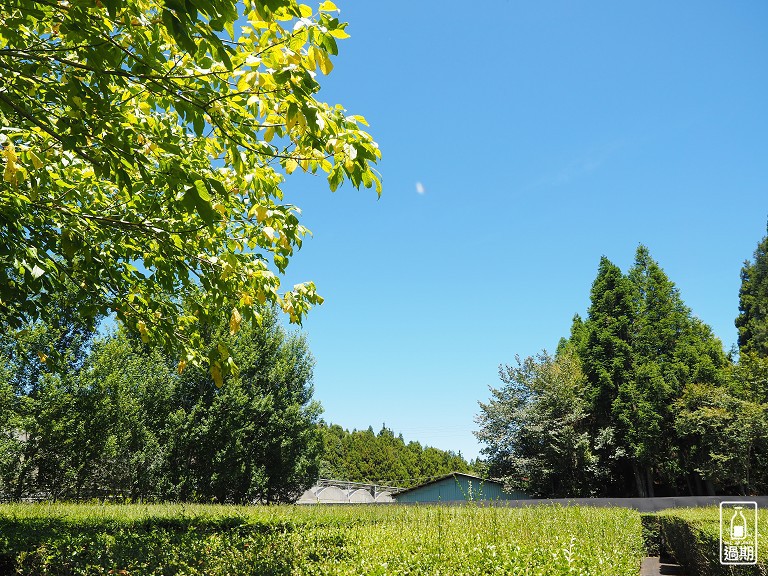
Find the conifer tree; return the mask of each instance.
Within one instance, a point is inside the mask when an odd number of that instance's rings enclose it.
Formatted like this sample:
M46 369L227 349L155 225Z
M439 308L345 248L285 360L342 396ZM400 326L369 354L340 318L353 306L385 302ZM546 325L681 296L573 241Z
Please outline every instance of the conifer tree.
M598 273L591 290L591 303L583 330L579 352L587 381L585 395L591 416L591 435L600 468L610 471L605 475L605 484L600 491L607 494L624 494L628 487L624 441L614 416L614 405L620 390L625 389L633 380L633 357L631 340L635 317L633 286L617 266L603 256L598 269Z
M597 275L591 290L591 303L584 329L585 333L580 353L583 361L583 368L588 380L587 398L591 403L595 429L611 425L612 406L620 386L632 379L632 355L631 338L634 321L633 286L617 266L602 256Z
M597 277L593 285L588 320L582 328L575 322L571 338L578 341L592 402L593 432L596 445L603 445L602 456L613 460L615 473L613 489L623 493L631 489L639 496L653 496L655 483L660 481L675 487L682 471L675 433L675 415L671 407L683 394L685 387L694 383L715 385L720 381L726 361L721 344L707 326L693 316L691 310L682 302L678 289L642 244L637 250L634 266L626 276L605 258L601 262ZM601 437L609 438L610 443L601 442Z
M738 339L740 354L754 353L762 357L768 356L768 235L759 242L754 254L754 261L745 261L741 271L741 286L739 296L739 314L735 322L739 332Z
M637 248L635 263L627 275L605 257L601 258L586 321L575 315L569 338L560 340L553 367L575 349L583 375L583 383L576 386L579 410L571 408L566 427L548 411L548 405L527 386L534 368L548 363L529 360L505 379L506 386L492 391L493 399L481 407L479 440L488 446L485 450L491 470L506 470L510 476L532 478L542 495L587 493L592 494L653 496L659 484L666 493L714 491L716 486L744 491L768 484L759 476L768 466L758 454L762 444L761 430L768 429L758 407L765 397L764 375L768 362L750 353L749 369L731 373L721 343L706 324L698 320L684 303L677 288L643 245ZM738 407L728 426L744 423L745 431L737 440L720 441L709 431L712 408L703 391L710 391L716 406ZM744 446L746 456L734 456L727 466L708 461L708 454L723 454L736 445ZM579 441L563 452L561 442L565 428L573 430ZM561 468L566 452L580 456L572 461L575 472L569 476ZM729 389L749 400L750 405L729 394ZM563 485L569 477L578 480ZM550 452L542 448L558 447Z
M638 493L642 496L654 496L654 471L660 468L673 469L673 416L670 412L670 402L681 394L683 370L679 370L676 352L679 340L689 332L690 311L683 303L677 289L650 254L647 248L641 245L637 249L635 263L628 275L634 289L635 309L635 321L632 331L632 346L634 377L619 390L614 412L623 429Z

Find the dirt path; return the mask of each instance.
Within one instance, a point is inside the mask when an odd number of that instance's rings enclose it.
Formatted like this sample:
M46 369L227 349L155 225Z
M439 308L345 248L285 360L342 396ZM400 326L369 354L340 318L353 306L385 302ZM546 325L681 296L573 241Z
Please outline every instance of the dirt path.
M685 576L685 574L680 566L671 562L673 561L667 558L661 559L658 557L647 557L643 559L640 572L640 576L667 576L665 575Z

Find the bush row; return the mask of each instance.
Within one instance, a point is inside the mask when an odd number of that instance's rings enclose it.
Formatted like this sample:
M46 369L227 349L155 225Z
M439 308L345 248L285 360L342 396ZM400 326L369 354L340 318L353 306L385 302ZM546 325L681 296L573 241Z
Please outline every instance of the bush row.
M768 575L768 534L764 530L760 534L760 527L768 527L768 512L760 512L758 520L758 563L754 565L722 565L720 561L720 537L719 508L696 508L678 509L661 512L655 515L644 515L643 522L645 526L658 526L654 541L651 528L645 534L651 539L645 541L648 550L655 544L659 553L671 555L683 567L687 574L702 576L733 576Z
M127 576L161 575L220 576L232 574L276 576L326 574L486 574L515 572L557 574L636 575L641 555L672 555L691 576L768 575L768 534L760 534L757 566L722 566L719 561L719 513L717 508L676 510L640 515L630 510L577 507L531 507L526 509L423 507L255 507L164 505L0 505L0 574L69 575L113 574ZM768 512L761 512L759 526L768 526Z
M102 574L129 576L215 576L236 575L295 576L371 574L379 576L443 574L474 576L485 574L530 574L604 576L636 576L643 553L640 516L632 510L542 506L519 509L433 506L413 507L342 507L124 506L54 506L17 505L0 507L0 574L79 576Z

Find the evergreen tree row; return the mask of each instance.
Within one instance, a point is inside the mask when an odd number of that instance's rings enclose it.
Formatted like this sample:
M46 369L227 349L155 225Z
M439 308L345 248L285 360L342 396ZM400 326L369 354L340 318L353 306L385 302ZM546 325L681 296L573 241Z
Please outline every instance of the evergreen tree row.
M205 333L209 342L226 342L240 373L217 389L208 372L190 367L180 372L164 355L120 333L97 339L64 314L59 324L33 324L25 331L0 339L0 498L160 500L211 502L290 502L299 496L316 478L322 441L317 426L320 408L311 398L312 358L303 337L287 335L279 325L275 311L263 309L261 325L243 325L236 336L230 336L228 326L208 326Z
M478 439L484 443L492 475L506 478L514 486L540 496L639 496L762 492L768 489L768 359L768 313L768 278L764 239L756 254L755 263L746 263L742 275L739 363L732 362L711 330L684 305L679 292L644 246L638 248L633 266L626 275L605 257L601 258L586 320L575 316L569 338L561 340L554 357L545 352L501 369L502 387L492 390L490 402L480 404Z
M452 472L481 473L480 465L476 462L468 463L460 454L422 445L418 442L413 441L406 443L402 435L395 436L394 432L385 426L376 434L372 427L362 431L354 430L350 432L337 425L321 424L323 443L323 454L320 466L320 477L393 486L409 487Z
M183 370L160 352L120 332L99 338L72 315L63 298L52 323L32 323L23 331L0 334L0 499L15 500L33 498L57 500L110 499L125 500L221 502L292 502L319 477L405 486L455 471L478 471L459 454L405 441L385 427L376 435L372 429L351 432L319 420L321 406L312 399L312 358L304 337L284 333L273 309L263 309L261 324L243 324L236 336L229 335L229 325L207 325L205 333L207 342L225 342L240 371L218 389L206 371L188 367Z

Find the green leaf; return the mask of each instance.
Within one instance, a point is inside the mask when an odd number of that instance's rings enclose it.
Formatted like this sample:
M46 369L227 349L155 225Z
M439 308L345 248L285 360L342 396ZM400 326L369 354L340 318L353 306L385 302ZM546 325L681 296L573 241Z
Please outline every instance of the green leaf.
M190 21L193 22L197 19L197 8L192 0L185 0L184 3L186 13Z
M175 39L189 54L194 56L197 50L197 44L191 36L188 29L184 25L177 17L174 13L167 9L162 12L161 18L166 27Z
M182 199L182 203L189 213L197 210L197 205L200 200L197 190L193 187L191 187L186 189L183 195Z
M204 181L199 179L194 182L195 188L197 192L199 198L206 202L210 202L211 198L207 188Z
M331 191L335 192L343 180L343 175L340 166L336 165L332 169L327 178Z
M203 135L205 128L205 120L202 115L197 114L192 118L193 129L195 133L198 137Z
M214 178L207 179L207 184L211 187L215 189L222 197L226 197L228 194L226 189L222 183L218 180Z
M77 246L69 232L66 230L62 232L61 241L61 248L64 255L70 260L74 257L77 252Z

